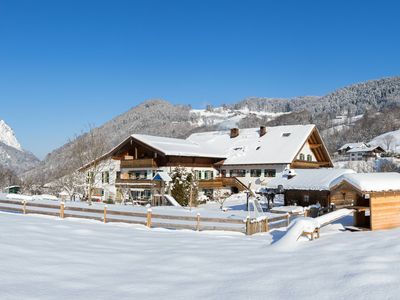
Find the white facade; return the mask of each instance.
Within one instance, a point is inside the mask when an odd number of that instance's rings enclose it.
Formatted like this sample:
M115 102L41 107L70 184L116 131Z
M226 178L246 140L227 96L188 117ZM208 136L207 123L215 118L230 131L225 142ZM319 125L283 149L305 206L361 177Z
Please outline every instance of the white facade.
M317 160L313 152L312 151L308 142L305 143L305 144L298 154L296 158L296 159L306 161L316 162Z
M275 164L273 165L245 165L223 166L221 168L221 175L228 177L236 177L244 184L248 187L250 183L250 188L256 190L266 185L269 181L277 176L279 176L288 165L289 164Z
M120 161L115 160L111 159L105 159L97 165L91 167L86 170L86 192L90 185L93 190L93 198L103 201L110 199L115 200L116 193L116 189L115 182L116 184L117 173L120 169ZM91 184L90 184L89 180L91 180Z

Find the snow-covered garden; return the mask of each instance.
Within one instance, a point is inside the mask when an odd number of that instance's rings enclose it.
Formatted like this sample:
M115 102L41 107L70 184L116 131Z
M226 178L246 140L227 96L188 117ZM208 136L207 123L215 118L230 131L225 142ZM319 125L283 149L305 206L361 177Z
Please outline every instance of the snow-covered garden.
M343 226L337 223L321 228L321 238L313 241L301 240L283 248L273 246L285 234L284 229L276 229L268 233L246 236L240 233L224 232L200 232L180 230L149 229L144 226L114 223L104 224L96 221L28 215L13 214L0 212L1 259L0 281L1 299L219 299L341 299L345 298L362 299L396 299L400 291L398 283L400 276L400 247L398 240L400 229L385 231L351 233L343 230Z

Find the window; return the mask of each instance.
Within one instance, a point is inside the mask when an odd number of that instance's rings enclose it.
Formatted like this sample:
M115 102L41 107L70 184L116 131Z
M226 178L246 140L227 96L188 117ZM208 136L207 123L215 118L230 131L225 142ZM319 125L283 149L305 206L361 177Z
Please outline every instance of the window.
M264 172L264 177L276 177L276 170L274 169L265 169Z
M139 180L140 179L147 179L147 170L136 170L138 171L133 171L129 172L129 179Z
M309 153L307 156L307 161L312 161L312 157Z
M242 169L233 169L231 170L230 171L230 177L245 177L246 175L246 170Z
M213 179L214 176L212 175L214 175L212 171L204 171L204 179L209 180L209 179Z
M107 183L108 185L109 181L109 172L107 171L103 172L102 173L102 183Z
M289 137L291 134L292 133L282 133L282 137Z
M304 201L304 203L309 203L309 195L304 195L303 199Z
M201 178L201 171L195 170L194 172L194 176L195 180L200 180Z
M95 172L88 172L87 174L86 183L89 184L94 184L94 178L95 180L94 173Z
M250 176L253 177L260 177L261 175L261 169L251 169L250 172Z
M304 161L305 160L305 156L302 152L299 157L300 160Z
M224 169L222 169L221 172L221 177L226 177L227 171Z

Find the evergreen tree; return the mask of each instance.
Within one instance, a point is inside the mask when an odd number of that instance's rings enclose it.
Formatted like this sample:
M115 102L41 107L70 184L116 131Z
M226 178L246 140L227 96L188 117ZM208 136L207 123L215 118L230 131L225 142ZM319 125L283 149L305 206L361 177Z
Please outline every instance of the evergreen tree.
M197 183L194 176L192 172L187 171L187 169L183 167L176 167L173 172L172 177L171 175L172 181L172 187L171 194L177 201L177 202L183 206L191 205L196 206L197 202L198 192ZM190 203L190 198L192 198L192 203Z

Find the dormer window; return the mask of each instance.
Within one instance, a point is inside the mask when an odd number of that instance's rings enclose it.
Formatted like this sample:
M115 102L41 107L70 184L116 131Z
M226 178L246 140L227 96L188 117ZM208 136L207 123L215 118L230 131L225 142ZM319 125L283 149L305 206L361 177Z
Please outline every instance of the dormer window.
M282 133L282 137L288 137L292 134L290 133L285 132L287 133Z

